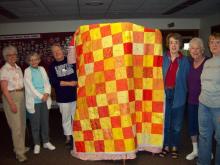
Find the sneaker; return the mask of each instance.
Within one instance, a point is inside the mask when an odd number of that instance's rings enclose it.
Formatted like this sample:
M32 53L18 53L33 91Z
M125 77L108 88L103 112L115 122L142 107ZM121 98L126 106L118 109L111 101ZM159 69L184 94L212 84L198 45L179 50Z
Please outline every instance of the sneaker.
M55 150L57 148L49 142L46 143L45 144L44 142L43 147L48 149L51 150Z
M34 154L39 154L40 152L40 145L35 145L34 148Z
M198 153L195 153L193 152L191 153L186 156L186 160L194 160L197 156L198 158Z
M27 157L23 154L21 155L16 155L16 159L20 162L24 162L27 161Z

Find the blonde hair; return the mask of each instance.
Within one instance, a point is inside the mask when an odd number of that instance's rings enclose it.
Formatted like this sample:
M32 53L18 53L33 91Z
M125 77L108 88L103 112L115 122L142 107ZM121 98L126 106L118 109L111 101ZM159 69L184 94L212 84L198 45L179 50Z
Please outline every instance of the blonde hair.
M36 52L31 52L31 53L27 55L26 59L26 63L30 64L28 63L30 63L30 59L35 56L36 57L41 60L41 55Z

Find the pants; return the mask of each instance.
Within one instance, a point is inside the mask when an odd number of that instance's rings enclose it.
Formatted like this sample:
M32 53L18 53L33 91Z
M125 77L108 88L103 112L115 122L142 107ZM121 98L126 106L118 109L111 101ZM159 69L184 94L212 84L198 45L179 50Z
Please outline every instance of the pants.
M72 135L73 130L72 127L72 119L74 116L76 108L76 101L72 102L66 103L58 103L59 108L62 115L62 124L64 132L64 135Z
M216 147L215 165L220 165L220 107L218 108L214 108L208 107L200 103L199 106L198 116L199 124L199 152L197 165L209 165L211 164L212 144L213 133L215 132L215 136L217 146Z
M164 146L174 147L178 147L179 145L180 137L180 133L182 126L184 114L184 106L173 108L174 92L174 90L172 89L166 89L166 104L165 115L165 119L164 138Z
M32 134L35 146L36 145L40 145L40 135L41 135L43 143L45 143L49 142L49 110L48 110L46 102L42 102L44 103L39 103L35 104L35 113L29 115L30 119Z
M26 116L24 100L24 92L22 91L15 91L10 93L13 100L16 105L18 111L17 112L17 113L12 112L7 100L4 95L2 98L4 111L7 119L8 124L11 130L13 143L14 151L17 155L23 155L25 152L25 138L26 120Z

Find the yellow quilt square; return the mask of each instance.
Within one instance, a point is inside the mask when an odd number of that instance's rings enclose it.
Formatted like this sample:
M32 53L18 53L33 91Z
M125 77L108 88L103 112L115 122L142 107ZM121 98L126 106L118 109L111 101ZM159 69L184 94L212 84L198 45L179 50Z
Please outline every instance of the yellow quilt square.
M123 135L122 128L112 128L113 139L124 139Z
M105 88L106 86L106 93L111 93L116 92L116 81L107 81L105 82L106 84Z
M74 136L74 140L79 141L84 141L84 140L83 136L84 138L82 131L74 131L73 138Z
M153 97L152 100L155 101L163 101L164 99L164 90L153 90L153 95L152 93Z
M161 146L162 148L163 142L163 135L159 135L159 134L156 135L152 134L150 138L150 139L149 143L156 146Z
M142 124L142 112L140 111L136 111L136 122L141 122Z
M122 128L126 127L130 127L132 125L131 116L132 115L124 115L122 116L121 117L121 126Z
M128 93L127 91L121 91L117 93L118 99L118 103L120 104L124 103L128 103L129 102Z
M143 58L143 66L146 67L153 67L153 55L145 55Z
M128 54L124 56L124 60L125 66L133 66L133 58L131 54L128 55Z
M102 44L103 48L112 47L113 43L112 40L112 36L105 36L107 37L103 37L102 40Z
M144 27L139 25L133 24L133 29L132 27L133 31L144 32Z
M163 124L163 120L164 122L163 118L165 116L161 113L158 113L154 112L152 114L152 122L158 124Z
M109 117L106 117L98 119L100 120L100 124L102 129L111 129L111 121Z
M108 105L106 94L100 94L96 95L97 106L104 106Z
M132 33L131 31L123 31L122 33L122 37L123 43L127 43L132 41L132 35L131 37Z
M150 44L148 43L152 44L155 43L155 33L153 32L145 32L144 35L144 43L146 44Z
M152 112L152 101L144 101L143 104L143 108L144 110L142 111L147 112Z
M87 53L92 52L93 48L92 50L92 45L91 41L86 41L88 42L84 42L82 46L83 52L83 53Z
M103 38L101 36L100 28L95 28L90 30L90 34L91 40L95 40Z
M86 75L90 74L94 72L94 63L88 63L90 64L85 64L85 71Z
M142 43L133 43L133 54L136 55L143 55L144 53L144 44Z
M104 62L104 70L110 70L115 68L115 59L113 58L107 58L109 59L105 59Z
M95 152L94 141L84 141L85 145L85 151L88 152Z
M98 49L100 50L93 51L93 54L94 62L103 60L104 59L103 50L102 49Z
M121 32L122 32L122 30L121 23L113 23L111 24L110 25L111 29L111 33L114 34Z
M162 44L154 44L154 54L157 55L162 55L163 49L162 48Z
M85 75L83 76L82 74L79 78L78 76L78 86L80 87L85 85L85 81L86 77Z
M135 96L136 100L143 100L143 90L141 89L136 89L135 92Z
M130 151L135 151L136 149L135 143L134 139L124 139L125 149L125 151L129 152Z
M92 130L91 126L90 121L89 119L83 119L85 120L80 120L80 124L82 128L82 131L87 130Z
M127 78L126 69L125 67L120 67L122 68L117 68L115 72L116 80L122 79L126 79Z
M118 45L113 45L113 56L115 57L116 56L120 56L124 55L124 48L123 44L116 44Z
M120 116L120 109L118 104L110 104L112 105L108 105L109 113L109 115L110 117L115 116Z
M153 79L151 78L143 78L143 89L153 89Z
M83 32L89 31L89 25L83 25L85 26L80 26L80 33L85 33Z
M151 123L143 123L142 126L142 132L147 134L151 134Z
M143 67L134 66L133 69L134 77L137 78L142 78L143 76Z
M153 67L153 75L154 79L163 79L162 72L162 67Z
M103 140L104 139L103 132L100 128L99 130L93 130L94 141L99 140Z
M96 84L99 83L101 83L105 81L104 72L95 72L94 75L94 79ZM91 81L91 83L92 83L92 82Z
M98 119L99 118L99 114L97 108L98 107L88 107L89 117L89 119Z
M115 151L114 144L114 140L104 140L105 150L107 152L114 152Z
M91 96L96 94L96 89L95 84L90 84L85 86L86 90L86 94L87 96Z

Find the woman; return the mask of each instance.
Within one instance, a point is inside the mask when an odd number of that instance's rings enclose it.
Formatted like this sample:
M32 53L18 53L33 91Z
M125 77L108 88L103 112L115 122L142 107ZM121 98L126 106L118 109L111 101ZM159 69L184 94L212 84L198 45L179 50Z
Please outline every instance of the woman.
M209 36L209 47L211 52L213 56L211 59L207 60L204 66L201 76L201 93L199 97L199 108L198 112L199 130L199 152L197 165L207 165L211 164L212 143L213 133L215 133L216 145L215 160L215 164L218 165L220 164L220 107L220 75L219 77L220 71L220 33L214 33Z
M29 115L34 143L34 154L39 154L40 152L40 134L43 142L43 147L48 149L51 150L55 150L55 146L50 143L49 140L49 113L48 109L52 108L51 107L51 103L52 103L50 95L51 91L51 86L46 72L44 68L40 66L39 67L40 59L40 55L34 52L29 55L28 54L27 61L30 65L29 67L25 69L24 78L25 91L26 105L27 110L29 113Z
M198 38L193 38L189 43L189 51L192 58L192 61L190 67L188 78L188 119L189 135L190 133L193 149L193 151L189 154L186 157L187 160L192 160L198 156L198 145L197 141L198 131L198 110L199 100L198 102L199 95L201 91L201 82L200 77L202 72L203 66L206 60L205 56L204 55L204 45L202 39Z
M172 33L167 36L166 41L167 46L169 50L164 54L163 59L163 76L165 87L166 100L165 115L164 141L163 151L158 156L165 157L171 151L171 158L178 158L178 148L183 119L186 99L187 89L187 78L189 70L189 63L187 57L183 56L184 55L180 52L180 48L182 45L182 36L177 33Z
M8 46L3 49L3 56L6 62L3 67L2 67L0 76L2 93L3 93L2 98L4 111L7 119L8 124L11 130L14 149L15 155L16 153L16 158L19 162L23 162L27 160L25 153L28 149L25 148L25 136L26 122L24 100L23 79L23 75L20 67L16 65L17 57L17 49L13 46Z

